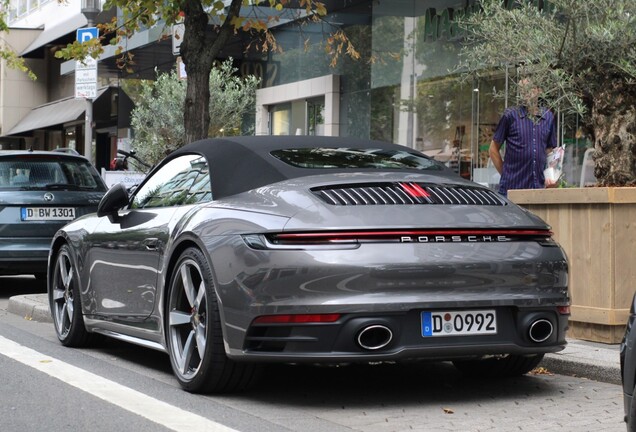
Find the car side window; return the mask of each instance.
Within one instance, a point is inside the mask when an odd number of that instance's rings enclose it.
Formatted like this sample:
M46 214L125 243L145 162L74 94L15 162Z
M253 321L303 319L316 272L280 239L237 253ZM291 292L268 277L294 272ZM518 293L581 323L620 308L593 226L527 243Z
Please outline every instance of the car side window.
M144 185L135 192L132 203L131 208L152 208L194 204L201 202L210 201L212 197L210 185L210 180L207 162L201 155L183 155L172 160L165 165L152 175Z

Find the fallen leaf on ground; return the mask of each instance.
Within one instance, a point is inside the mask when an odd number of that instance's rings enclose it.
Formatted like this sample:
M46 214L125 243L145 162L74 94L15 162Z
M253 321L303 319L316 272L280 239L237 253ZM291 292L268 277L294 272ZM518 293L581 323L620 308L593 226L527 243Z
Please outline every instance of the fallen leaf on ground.
M555 375L547 369L543 367L538 367L529 372L529 374L534 375L551 375L549 376Z

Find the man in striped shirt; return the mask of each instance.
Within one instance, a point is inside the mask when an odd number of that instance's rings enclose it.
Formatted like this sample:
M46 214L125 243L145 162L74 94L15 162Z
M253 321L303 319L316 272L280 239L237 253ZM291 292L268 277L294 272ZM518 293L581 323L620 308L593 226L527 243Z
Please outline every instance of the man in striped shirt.
M501 174L499 193L507 197L508 190L514 189L535 189L555 186L554 182L543 177L547 156L557 145L556 120L552 112L546 108L539 106L538 99L541 90L531 84L530 79L524 78L519 83L519 91L522 105L505 110L499 122L489 149L489 154L497 171ZM500 148L505 141L505 159L501 157Z

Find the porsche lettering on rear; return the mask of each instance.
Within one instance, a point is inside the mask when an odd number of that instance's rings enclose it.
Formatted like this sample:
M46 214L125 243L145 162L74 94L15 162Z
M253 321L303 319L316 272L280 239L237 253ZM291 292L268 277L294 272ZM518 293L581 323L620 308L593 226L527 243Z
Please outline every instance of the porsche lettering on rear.
M510 237L502 235L425 235L421 236L400 236L400 242L405 243L449 243L472 242L508 242L513 240Z

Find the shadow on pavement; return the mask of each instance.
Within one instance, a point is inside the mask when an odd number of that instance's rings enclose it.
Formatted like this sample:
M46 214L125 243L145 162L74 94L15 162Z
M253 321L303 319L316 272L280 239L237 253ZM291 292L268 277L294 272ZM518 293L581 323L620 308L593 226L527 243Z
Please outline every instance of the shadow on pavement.
M364 406L375 403L388 403L392 405L420 403L450 403L476 401L487 399L503 400L508 399L523 399L531 395L537 396L545 392L552 392L551 385L543 376L529 374L521 377L494 379L478 379L465 377L448 362L430 362L423 361L401 364L355 365L340 367L327 367L280 365L267 366L262 377L252 389L241 395L241 397L259 399L274 404L288 404L301 406L318 404L328 408Z
M12 296L17 295L45 293L47 288L45 280L38 280L30 275L21 275L19 276L0 276L0 299L7 299Z

